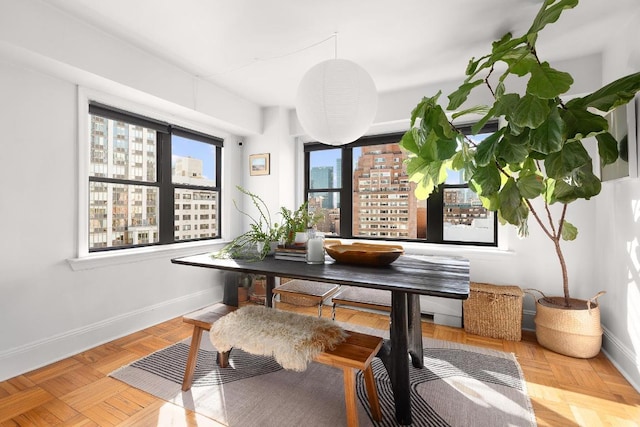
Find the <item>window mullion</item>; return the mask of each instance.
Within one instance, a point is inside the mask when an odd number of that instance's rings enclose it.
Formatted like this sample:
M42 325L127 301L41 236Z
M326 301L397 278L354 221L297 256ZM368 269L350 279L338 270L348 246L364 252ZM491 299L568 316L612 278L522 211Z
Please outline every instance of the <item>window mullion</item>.
M353 174L352 167L353 169L353 149L350 147L343 147L342 154L341 174L342 178L340 196L341 203L340 218L340 228L342 236L346 238L349 238L353 237L353 209L354 204L353 197L353 183L351 178Z
M159 208L159 220L160 224L159 231L159 243L164 244L169 243L174 241L174 190L172 180L172 166L171 157L172 153L171 146L171 135L158 132L158 165L160 165L158 169L158 181L160 185L159 197L161 201Z
M441 185L440 188L432 193L427 200L427 242L434 243L441 243L443 240L443 189Z

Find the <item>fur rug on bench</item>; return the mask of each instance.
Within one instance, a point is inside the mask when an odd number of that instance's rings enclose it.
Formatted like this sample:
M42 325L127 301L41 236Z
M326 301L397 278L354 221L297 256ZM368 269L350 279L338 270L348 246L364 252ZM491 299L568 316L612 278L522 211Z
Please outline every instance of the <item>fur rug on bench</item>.
M225 352L237 347L251 354L272 356L283 368L298 371L305 371L307 366L317 355L325 350L333 349L346 339L347 333L334 322L320 318L258 306L246 306L226 315L214 322L209 334L212 344L221 352Z

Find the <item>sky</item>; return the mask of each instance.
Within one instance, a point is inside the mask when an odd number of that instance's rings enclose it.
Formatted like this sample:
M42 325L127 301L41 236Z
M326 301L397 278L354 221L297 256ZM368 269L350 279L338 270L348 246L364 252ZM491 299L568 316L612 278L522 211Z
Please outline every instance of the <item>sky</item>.
M175 166L175 157L188 157L201 159L203 162L203 169L202 173L204 178L210 180L215 180L215 153L216 147L210 144L185 138L180 136L172 135L172 166Z

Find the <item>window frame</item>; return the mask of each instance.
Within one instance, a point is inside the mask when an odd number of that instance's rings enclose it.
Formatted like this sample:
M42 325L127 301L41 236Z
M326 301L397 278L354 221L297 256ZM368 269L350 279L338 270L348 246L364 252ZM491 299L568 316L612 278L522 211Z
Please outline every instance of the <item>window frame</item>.
M224 145L224 139L209 134L125 110L92 100L87 98L86 118L89 124L91 120L91 115L94 115L156 130L156 181L142 181L126 179L91 176L91 172L88 166L91 162L90 134L79 143L86 146L88 162L83 181L87 183L86 205L83 213L85 220L80 222L87 225L86 241L80 244L80 248L86 248L86 253L91 254L116 251L153 246L163 246L189 242L211 241L220 240L222 233L222 149ZM90 187L92 182L153 187L158 188L158 242L138 244L131 244L97 248L90 248L91 233L88 228L90 208ZM217 233L213 236L175 240L175 201L174 197L176 189L199 190L217 193ZM172 174L172 135L174 135L209 144L215 147L215 186L202 186L179 183L173 183ZM85 251L79 250L80 254Z
M451 188L468 188L468 184L443 184L427 198L427 237L423 239L418 239L353 235L353 216L353 149L358 147L396 143L400 141L405 132L397 132L385 134L364 136L351 143L340 146L333 146L315 142L305 143L303 151L304 159L304 200L308 200L310 193L338 193L340 198L340 234L334 237L345 239L359 239L414 243L423 244L460 245L479 247L498 247L498 214L494 212L493 225L493 242L485 242L444 240L443 235L444 199L444 189ZM341 166L342 183L334 183L334 188L310 188L311 171L310 166L310 153L316 151L341 149L342 153ZM484 125L478 134L498 131L498 121L491 121ZM471 129L474 124L466 124L457 126L461 131L468 135L472 135ZM348 210L342 207L348 205Z

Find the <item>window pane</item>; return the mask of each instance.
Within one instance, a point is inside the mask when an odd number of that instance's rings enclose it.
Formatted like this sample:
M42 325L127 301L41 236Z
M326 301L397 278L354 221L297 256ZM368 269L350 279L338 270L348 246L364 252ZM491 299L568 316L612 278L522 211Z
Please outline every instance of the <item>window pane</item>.
M214 237L218 236L218 207L219 193L215 191L210 191L186 189L177 188L174 195L176 200L184 200L189 202L179 203L175 203L174 221L175 225L174 230L174 240L177 241L181 240Z
M358 147L353 149L353 226L352 235L357 236L410 239L426 238L426 201L418 201L414 195L414 185L409 181L404 162L406 157L397 143Z
M201 186L208 186L212 187L216 186L216 175L215 171L216 159L216 148L214 145L176 135L172 135L172 182L175 184L185 184Z
M156 243L158 239L158 225L157 221L158 207L158 189L154 187L94 182L90 182L89 215L89 249Z
M308 208L310 212L315 212L319 210L323 213L323 218L317 223L316 228L319 231L325 233L325 235L340 235L340 194L337 192L315 192L313 193L309 193Z
M151 182L156 182L156 144L157 136L154 130L120 121L109 119L94 115L90 115L90 176Z
M494 212L489 211L483 207L476 193L467 188L444 188L443 219L443 240L448 241L494 243Z
M325 189L340 188L341 176L342 153L341 149L332 149L328 150L313 151L309 153L310 171L309 184L310 182L310 189Z

